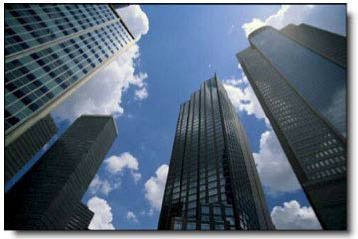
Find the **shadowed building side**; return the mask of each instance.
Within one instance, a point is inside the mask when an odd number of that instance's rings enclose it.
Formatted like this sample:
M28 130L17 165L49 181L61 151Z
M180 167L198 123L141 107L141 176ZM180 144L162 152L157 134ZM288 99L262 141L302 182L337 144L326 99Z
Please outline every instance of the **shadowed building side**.
M88 223L90 215L87 208L82 207L80 204L82 198L117 135L117 131L114 119L110 116L80 116L34 165L5 195L5 230L38 230L36 229L60 230L76 227L73 223L76 218L83 218Z
M5 147L5 167L4 171L5 175L5 183L7 183L28 161L33 158L38 151L56 134L57 128L51 116L47 115L36 123L15 140L11 143Z

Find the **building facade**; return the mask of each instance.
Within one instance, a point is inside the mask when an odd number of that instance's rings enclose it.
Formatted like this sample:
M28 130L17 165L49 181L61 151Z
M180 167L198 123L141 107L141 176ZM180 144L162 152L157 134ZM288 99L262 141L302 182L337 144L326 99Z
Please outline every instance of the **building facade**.
M5 230L30 230L34 229L59 230L78 228L83 228L85 224L89 223L92 214L88 212L88 208L81 204L81 199L86 191L117 135L117 130L115 122L113 118L109 116L80 116L69 128L46 152L35 164L5 195ZM85 221L78 221L82 218Z
M243 128L220 80L216 76L201 85L201 89L192 94L190 100L181 105L172 152L169 169L158 226L159 230L267 230L274 229L268 210L252 154Z
M57 128L51 116L47 114L47 116L41 119L33 125L26 131L6 147L5 148L5 162L4 167L5 179L5 183L9 181L30 159L34 157L37 152L56 134Z
M135 41L133 36L115 10L110 4L7 4L5 6L5 137L5 145L10 143L40 119L49 113L56 106L93 76L97 72L117 57Z
M268 118L297 177L321 224L324 229L347 229L346 203L347 199L346 170L346 84L347 84L345 63L346 55L346 49L344 37L303 24L298 26L290 25L280 31L268 26L258 29L249 35L250 47L237 54L238 59L265 113Z
M87 230L90 223L94 215L94 214L90 209L89 211L88 207L81 202L77 202L75 205L73 215L67 223L65 230Z

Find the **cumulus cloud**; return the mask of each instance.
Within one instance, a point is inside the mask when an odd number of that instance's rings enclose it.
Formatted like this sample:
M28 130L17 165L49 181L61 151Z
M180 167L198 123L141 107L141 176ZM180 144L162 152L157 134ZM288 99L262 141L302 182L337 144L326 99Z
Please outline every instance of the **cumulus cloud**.
M140 38L142 34L143 35L147 33L149 29L149 21L147 15L142 10L139 5L130 5L130 6L118 9L117 12L121 17L134 36Z
M267 127L270 127L270 124L252 88L248 82L248 80L244 73L242 73L242 78L236 79L233 77L229 79L223 80L223 84L228 94L229 98L234 106L238 111L245 111L249 115L255 115L256 118L260 119L264 119Z
M123 153L119 156L113 155L104 161L107 165L106 169L113 174L115 174L122 171L126 167L130 169L138 170L138 166L139 164L137 159L132 155L128 152L124 152L126 153Z
M132 174L133 179L135 182L136 184L141 178L141 174L133 171L131 171L131 176Z
M149 202L152 208L159 210L161 206L163 195L164 190L167 176L169 167L165 164L163 164L156 170L155 174L156 175L151 177L146 181L145 186L145 197Z
M311 10L316 7L313 5L282 5L280 9L274 14L270 16L264 20L257 18L253 18L250 22L242 24L242 28L245 32L246 36L247 36L252 32L257 29L263 26L268 25L273 27L277 29L280 29L288 24L292 23L294 24L298 24L302 23L307 16L311 14Z
M121 106L123 93L127 91L132 86L139 88L133 97L138 100L144 100L148 95L145 81L149 76L143 72L135 73L135 62L140 58L139 45L135 44L126 49L118 58L100 71L91 79L74 92L63 104L56 108L52 115L72 121L83 114L109 114L118 117L124 113L123 107ZM139 6L131 6L120 9L120 14L125 22L128 22L129 28L137 34L137 40L143 34L147 33L149 29L148 19Z
M131 154L129 152L125 152L120 155L121 156L113 155L111 156L105 160L103 161L106 165L106 170L112 174L122 173L125 168L129 169L134 181L137 182L141 179L141 174L138 172L139 166L138 160Z
M97 174L94 179L92 181L89 187L89 190L91 194L94 194L101 193L105 195L107 195L113 190L119 187L120 187L121 182L119 182L112 184L106 179L100 179L100 178Z
M94 215L92 219L88 228L92 230L106 230L115 229L112 223L113 216L112 215L111 208L107 202L107 201L96 196L90 199L87 203L88 208L93 212L94 212Z
M259 153L253 153L254 158L257 166L258 171L262 184L267 187L272 195L279 193L289 192L293 192L301 188L297 179L289 163L285 154L282 149L280 144L273 130L264 132L261 136L260 143L260 149Z
M283 207L279 206L275 206L272 211L271 214L272 219L277 229L286 229L296 230L300 229L313 230L317 230L321 229L320 224L312 208L310 207L301 207L299 203L295 199L289 202L285 202Z
M133 213L135 212L129 211L128 210L126 218L129 220L133 221L134 222L138 223L138 220L135 214Z

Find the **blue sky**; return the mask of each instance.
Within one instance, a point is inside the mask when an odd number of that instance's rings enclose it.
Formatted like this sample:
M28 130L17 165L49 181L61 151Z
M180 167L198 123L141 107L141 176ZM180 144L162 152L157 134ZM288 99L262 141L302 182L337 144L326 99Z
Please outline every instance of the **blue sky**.
M249 46L246 36L249 32L264 24L271 25L279 29L289 23L307 23L345 36L345 6L333 5L329 6L319 5L314 6L298 5L287 6L274 5L143 5L126 7L119 12L139 40L125 55L95 77L55 110L52 114L59 128L59 136L81 113L103 113L115 115L119 132L118 136L99 170L95 179L82 201L89 204L96 214L91 228L140 229L156 229L158 220L161 197L166 175L166 167L169 163L176 124L180 104L189 99L191 93L199 88L201 83L211 77L216 72L225 85L231 99L246 130L264 188L269 208L277 228L320 228L311 209L290 168L274 134L238 63L235 54Z

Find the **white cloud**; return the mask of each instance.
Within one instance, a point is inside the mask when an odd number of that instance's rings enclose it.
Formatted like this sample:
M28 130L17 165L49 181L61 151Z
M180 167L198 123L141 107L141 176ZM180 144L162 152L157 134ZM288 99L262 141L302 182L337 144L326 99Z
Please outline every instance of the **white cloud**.
M138 169L139 164L137 159L132 155L128 152L124 152L126 153L123 153L119 156L113 155L108 158L109 159L104 160L104 163L107 164L106 168L110 173L114 174L122 172L123 169L126 168L135 170L139 170Z
M288 24L292 23L294 24L298 24L302 23L305 18L311 13L310 11L315 7L311 5L282 5L280 9L274 14L263 20L257 18L253 18L251 22L245 23L241 26L245 33L247 37L251 32L263 26L268 25L273 27L277 29L280 29Z
M113 190L119 187L121 183L120 181L112 185L111 184L107 179L103 179L103 181L97 174L94 179L92 181L89 187L90 193L92 194L101 193L105 195L107 195Z
M147 15L142 10L139 5L130 5L130 6L118 9L117 12L121 17L127 26L130 30L130 31L134 36L140 38L142 34L143 35L147 33L149 29L149 21Z
M133 179L136 184L141 178L141 174L138 172L139 166L138 160L131 154L129 152L125 152L120 155L121 156L113 155L111 156L105 160L103 161L106 165L106 170L112 174L117 174L117 173L121 174L125 168L129 169Z
M272 211L271 214L272 219L277 229L289 229L293 230L302 229L309 229L316 230L321 229L320 223L316 217L314 212L311 207L301 207L299 203L295 199L289 202L285 202L283 207L279 206L275 206Z
M125 51L115 60L98 73L91 79L73 93L65 102L55 109L52 115L72 121L83 114L109 114L117 117L123 114L124 110L121 105L123 92L127 91L128 87L134 86L139 88L139 93L135 93L135 99L142 100L148 96L145 81L148 77L147 73L140 72L135 75L135 63L139 56L139 46L134 44ZM131 6L120 9L121 15L125 22L128 19L129 30L133 28L140 38L140 34L146 34L149 28L148 20L145 14L139 6Z
M159 210L161 206L163 195L164 190L167 176L169 167L165 164L163 164L156 170L155 174L156 175L151 177L146 181L145 186L145 196L146 198L149 202L152 208Z
M142 175L139 173L132 171L131 170L131 174L133 178L133 179L135 182L136 183L140 180Z
M140 100L142 100L148 97L148 93L146 88L144 87L140 89L135 91L135 99Z
M224 88L225 88L232 103L237 110L238 111L246 111L248 115L255 115L256 118L260 119L264 119L267 127L270 127L270 124L252 88L248 82L248 80L244 73L242 73L242 77L238 79L232 78L223 81ZM244 86L237 86L240 84L244 84Z
M129 220L133 220L131 221L138 223L138 220L135 214L133 213L135 212L129 211L128 210L126 218Z
M111 208L107 202L106 200L99 198L96 196L90 199L87 203L88 208L93 212L94 212L94 215L90 224L88 228L92 230L102 230L115 229L112 223L113 216L112 215Z
M291 167L285 154L282 149L280 144L273 130L264 132L261 136L260 143L260 149L259 153L253 153L254 158L257 166L258 171L262 184L268 188L271 194L275 195L273 194L288 192L293 192L301 188L297 179Z

